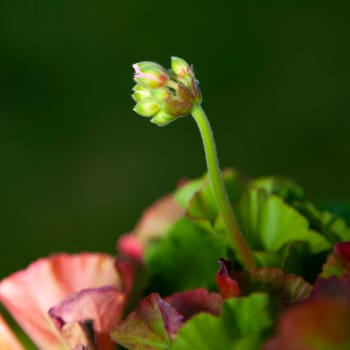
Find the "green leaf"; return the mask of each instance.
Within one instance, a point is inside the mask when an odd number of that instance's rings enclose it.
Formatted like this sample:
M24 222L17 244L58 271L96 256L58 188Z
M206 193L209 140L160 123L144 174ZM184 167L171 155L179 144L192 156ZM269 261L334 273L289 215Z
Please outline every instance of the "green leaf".
M322 211L327 211L342 218L346 220L347 224L350 225L350 200L346 200L342 201L337 201L325 202L317 203L317 208Z
M266 177L253 180L250 184L250 188L263 189L269 194L273 194L277 195L281 198L288 203L294 202L295 201L299 201L303 199L304 195L303 189L293 181L289 179L281 177Z
M309 222L296 210L287 204L279 197L275 195L268 195L265 190L257 189L253 189L244 195L241 200L237 212L237 217L241 228L252 247L257 250L274 251L278 251L286 244L293 241L307 242L310 248L310 253L313 254L329 249L331 246L327 239L322 236L318 233L309 229Z
M212 190L211 186L207 177L206 177L200 190L194 194L188 204L187 213L190 218L197 220L203 220L208 221L213 225L219 214L217 204L214 196ZM237 202L244 190L244 185L237 172L231 169L226 169L222 174L225 186L229 199L231 203Z
M238 205L236 212L237 219L242 232L247 240L250 246L255 250L262 250L264 249L261 236L259 233L260 220L261 214L261 210L263 203L267 200L268 196L267 191L259 189L255 189L247 192L243 195Z
M264 247L268 250L275 251L279 249L285 244L291 241L305 241L309 243L312 254L331 248L329 242L317 232L309 230L309 225L307 220L296 211L296 210L284 203L282 199L272 194L265 202L261 210L260 225L260 232Z
M323 234L330 242L334 244L340 241L345 241L350 240L350 229L346 224L345 220L332 213L328 211L321 211L317 209L314 205L308 202L304 203L299 202L294 204L295 208L303 215L308 219L312 228L317 231Z
M262 342L265 338L272 325L272 321L269 310L269 300L267 294L255 293L248 297L244 297L226 300L223 304L221 316L217 317L207 314L199 314L186 323L179 331L176 338L171 347L171 350L210 350L217 349L228 350L232 349L247 350L255 350L259 349Z
M187 209L189 203L191 199L197 191L199 191L203 185L204 177L203 175L203 177L192 180L189 181L179 187L176 191L174 195L175 199L180 206L184 209Z
M200 287L211 287L214 283L214 279L217 268L217 262L220 257L225 257L227 248L222 239L217 235L211 231L207 230L186 218L182 218L175 223L166 236L161 241L151 243L147 248L145 255L145 262L150 274L150 288L157 285L157 291L168 295L175 292Z

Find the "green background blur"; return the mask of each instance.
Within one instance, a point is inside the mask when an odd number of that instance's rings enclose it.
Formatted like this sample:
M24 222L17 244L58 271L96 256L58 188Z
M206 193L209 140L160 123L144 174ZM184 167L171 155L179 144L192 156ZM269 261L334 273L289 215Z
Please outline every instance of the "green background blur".
M131 64L141 60L155 60L168 67L170 55L182 56L194 65L204 97L204 105L214 128L222 167L233 165L247 175L283 174L290 176L303 185L310 199L349 199L350 100L349 37L349 17L346 2L330 1L215 0L210 2L188 1L135 1L119 0L73 1L1 0L0 7L0 226L1 233L0 277L25 265L37 257L58 251L101 250L114 253L116 236L131 229L144 208L158 197L172 190L180 178L200 176L206 169L199 135L191 118L182 119L166 128L158 128L132 112L131 89L133 85Z

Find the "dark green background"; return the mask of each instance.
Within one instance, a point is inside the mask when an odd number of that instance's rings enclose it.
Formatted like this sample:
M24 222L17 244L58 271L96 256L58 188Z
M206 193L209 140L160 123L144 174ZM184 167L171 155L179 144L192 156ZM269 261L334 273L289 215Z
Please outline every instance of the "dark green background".
M229 0L203 1L132 1L122 0L70 1L2 0L0 4L0 228L1 232L0 277L40 256L59 251L100 250L114 252L115 242L118 235L131 229L144 208L156 198L173 189L180 178L197 176L203 173L205 167L199 135L191 118L180 120L166 128L158 128L132 112L131 89L133 85L131 64L141 60L155 60L168 67L171 54L181 56L194 64L204 97L204 104L215 132L222 166L235 166L247 175L283 174L291 176L304 186L311 199L345 199L349 197L349 114L350 110L349 27L349 12L344 2L314 1Z

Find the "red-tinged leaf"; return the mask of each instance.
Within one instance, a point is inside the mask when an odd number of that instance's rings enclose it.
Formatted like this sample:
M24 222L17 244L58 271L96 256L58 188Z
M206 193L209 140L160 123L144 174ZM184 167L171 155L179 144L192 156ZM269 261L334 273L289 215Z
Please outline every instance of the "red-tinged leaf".
M191 290L177 293L165 299L171 306L175 308L177 312L183 316L184 321L188 320L197 314L203 312L212 314L218 316L221 310L221 305L223 300L220 294L214 292L210 293L204 288L198 288L200 289Z
M240 287L243 295L248 295L253 292L265 292L282 304L288 304L305 300L311 292L312 286L300 277L292 274L286 274L283 270L276 268L259 268L250 270L233 272L231 275L233 279L235 279Z
M120 344L130 350L160 350L169 349L172 339L175 335L182 324L183 317L168 303L162 299L158 294L154 293L142 300L138 308L129 314L125 321L123 321L111 332L111 337Z
M223 259L219 259L220 268L216 275L216 283L223 298L226 299L239 296L241 291L237 282L237 281L230 277L230 273L232 272L232 265L230 261L228 260Z
M95 340L97 349L112 350L115 346L110 338L109 334L121 318L125 303L126 298L124 294L113 287L104 287L93 289L86 289L70 296L49 310L49 314L53 320L57 328L60 330L63 337L72 349L79 345L86 346L88 349L92 347L91 342ZM87 327L91 321L91 328Z
M319 297L295 306L284 312L278 323L278 332L277 336L268 341L263 350L338 350L346 350L350 349L350 308L349 303L343 300L334 299L327 297Z
M350 271L350 242L341 242L334 245L333 253L328 258L322 269L322 273L320 275L321 278L327 278L331 276L340 276Z
M311 285L298 276L291 274L287 274L282 270L278 268L274 268L266 267L248 270L237 271L233 271L230 262L220 258L220 268L217 274L216 279L217 284L221 293L224 298L235 297L239 295L248 295L254 292L265 292L276 299L279 304L289 304L295 302L299 302L306 299L309 295L312 289Z
M278 334L265 345L264 350L277 350L281 349L290 350L346 350L350 348L350 273L339 277L335 276L325 279L320 278L316 283L309 299L291 308L283 313L278 322Z

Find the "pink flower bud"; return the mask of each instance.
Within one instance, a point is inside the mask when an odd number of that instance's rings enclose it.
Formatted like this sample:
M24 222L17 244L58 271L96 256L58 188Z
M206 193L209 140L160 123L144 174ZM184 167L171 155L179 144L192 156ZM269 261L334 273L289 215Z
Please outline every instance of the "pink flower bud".
M134 77L135 81L142 86L149 88L155 88L165 86L165 85L169 79L169 77L166 69L157 63L144 61L146 62L135 63L133 66L135 72Z

